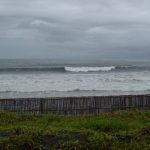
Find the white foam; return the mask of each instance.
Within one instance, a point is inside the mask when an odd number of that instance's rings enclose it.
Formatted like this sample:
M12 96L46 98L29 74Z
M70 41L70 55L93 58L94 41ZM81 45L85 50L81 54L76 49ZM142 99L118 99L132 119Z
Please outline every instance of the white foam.
M104 67L65 67L66 72L67 71L74 72L90 72L103 71L110 71L116 68L114 67L116 66L106 66Z
M81 97L84 90L84 93L89 93L89 95L95 92L96 91L100 91L96 93L103 94L103 90L104 91L106 91L105 93L110 93L111 91L115 93L115 91L146 91L149 93L150 87L150 71L144 71L136 72L138 71L112 72L110 70L109 74L108 72L98 73L63 73L65 72L60 73L38 72L40 73L35 72L13 73L0 73L0 98L9 96L12 97L18 93L19 92L23 92L25 96L27 92L28 93L32 93L31 94L33 97L39 95L42 93L46 95L48 93L54 92L55 95L56 96L58 96L59 92L68 92L73 91L74 95L77 93L81 93ZM23 97L20 94L19 97ZM55 91L60 91L58 92L55 93ZM29 96L29 94L26 95ZM117 93L120 94L119 92Z

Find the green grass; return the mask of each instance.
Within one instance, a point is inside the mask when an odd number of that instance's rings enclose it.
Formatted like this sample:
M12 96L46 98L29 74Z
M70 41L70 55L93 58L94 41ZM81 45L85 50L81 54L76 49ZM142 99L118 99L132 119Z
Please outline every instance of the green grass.
M55 150L59 149L64 150L110 150L150 150L150 111L128 110L124 111L120 111L111 113L102 113L98 115L94 116L79 116L75 117L71 116L69 117L65 116L45 115L30 115L10 113L0 113L0 150Z

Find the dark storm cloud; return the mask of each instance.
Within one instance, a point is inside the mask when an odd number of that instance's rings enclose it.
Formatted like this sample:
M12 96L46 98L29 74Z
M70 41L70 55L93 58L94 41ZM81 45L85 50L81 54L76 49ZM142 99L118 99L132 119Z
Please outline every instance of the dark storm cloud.
M45 0L0 0L0 57L58 57L63 57L84 56L96 58L101 57L118 57L127 58L132 55L133 58L144 58L149 55L150 58L150 44L149 40L150 36L150 1L144 0L143 1L139 0L92 0Z

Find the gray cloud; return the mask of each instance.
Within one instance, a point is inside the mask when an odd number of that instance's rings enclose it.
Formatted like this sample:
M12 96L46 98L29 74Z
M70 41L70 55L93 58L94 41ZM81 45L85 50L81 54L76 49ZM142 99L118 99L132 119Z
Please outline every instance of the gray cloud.
M150 58L150 44L149 40L150 36L150 1L144 0L143 1L139 0L91 0L54 0L56 1L48 0L0 0L0 58L6 57L10 58L13 57L26 57L57 58L61 57L65 58L74 57L78 58L83 56L96 58L130 58L139 59Z

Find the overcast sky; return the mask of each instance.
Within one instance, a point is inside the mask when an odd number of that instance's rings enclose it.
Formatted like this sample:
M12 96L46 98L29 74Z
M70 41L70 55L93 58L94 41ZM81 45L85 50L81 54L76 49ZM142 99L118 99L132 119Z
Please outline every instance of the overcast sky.
M0 58L61 58L68 59L66 58L75 59L79 58L82 59L102 59L100 58L109 59L150 59L150 0L0 0Z

